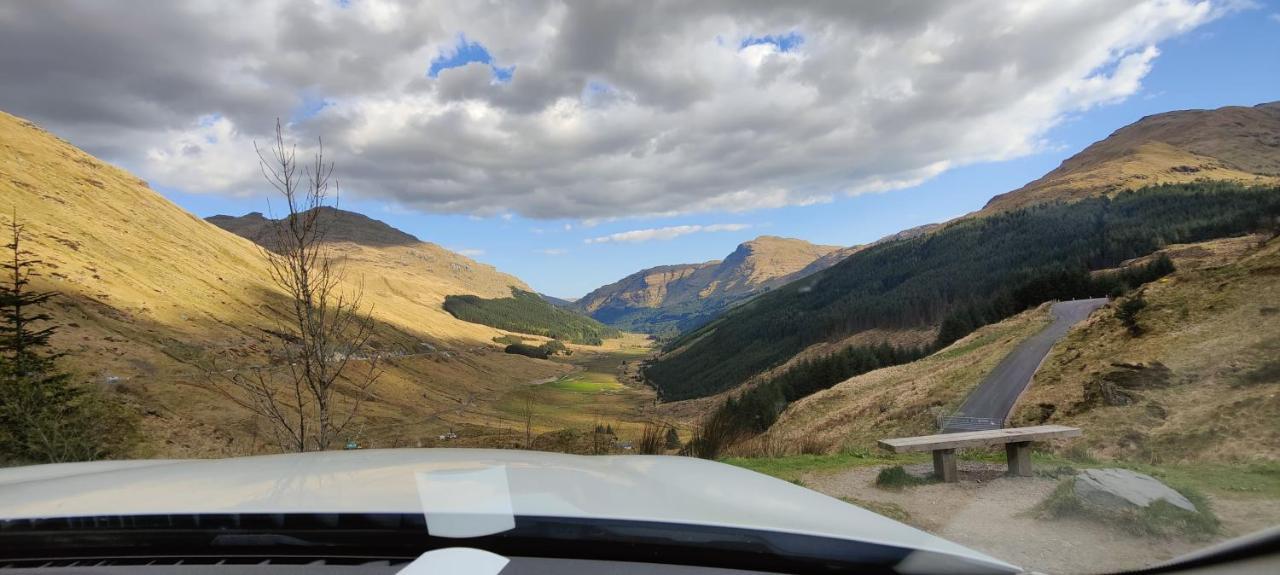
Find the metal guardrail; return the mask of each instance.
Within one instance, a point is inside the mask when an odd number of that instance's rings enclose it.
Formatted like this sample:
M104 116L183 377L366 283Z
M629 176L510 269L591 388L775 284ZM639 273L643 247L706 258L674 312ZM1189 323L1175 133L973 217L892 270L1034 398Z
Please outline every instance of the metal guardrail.
M940 431L944 433L954 432L994 430L1003 428L1003 421L997 419L962 416L941 416L938 423Z

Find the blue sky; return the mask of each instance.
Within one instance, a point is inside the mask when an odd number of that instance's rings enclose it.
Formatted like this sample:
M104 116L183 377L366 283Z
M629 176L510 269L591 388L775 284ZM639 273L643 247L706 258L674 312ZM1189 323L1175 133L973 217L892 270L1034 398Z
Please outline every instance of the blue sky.
M298 9L288 1L229 0L201 7L185 3L22 3L0 20L0 52L24 55L0 61L0 97L0 109L33 120L77 146L136 174L198 216L269 211L252 144L268 139L278 117L303 144L322 135L345 192L341 205L514 274L550 296L575 297L647 266L717 259L762 233L846 247L979 209L990 197L1036 179L1079 150L1149 113L1280 100L1280 5L1239 0L1080 0L1075 3L1005 4L961 0L876 11L861 3L798 4L787 10L748 4L491 4L353 0Z
M837 196L832 203L762 210L745 213L628 219L587 225L575 220L533 220L517 216L479 218L463 215L438 215L410 212L378 201L344 200L344 208L360 211L427 240L457 250L520 277L536 289L555 296L574 297L647 266L723 258L740 242L765 234L801 238L815 243L850 245L871 241L905 228L940 221L978 209L994 194L1014 189L1056 167L1065 158L1142 116L1176 109L1220 107L1226 105L1251 105L1280 98L1280 23L1255 11L1232 15L1165 43L1139 93L1120 103L1100 106L1074 115L1048 133L1051 150L1012 160L956 168L916 187L852 197ZM634 243L585 244L585 240L632 229L737 222L753 226L744 230L683 235L674 239ZM166 196L200 216L266 210L261 198L236 199L163 190ZM489 54L473 43L448 65L468 61L490 62Z

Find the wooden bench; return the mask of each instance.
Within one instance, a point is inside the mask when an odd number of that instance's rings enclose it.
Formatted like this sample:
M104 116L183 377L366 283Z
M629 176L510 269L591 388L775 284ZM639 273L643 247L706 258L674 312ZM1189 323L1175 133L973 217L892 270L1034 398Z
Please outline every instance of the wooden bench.
M1051 439L1077 437L1083 435L1079 428L1056 425L1037 426L900 438L886 439L877 442L881 447L896 453L931 451L933 456L934 470L937 477L944 482L958 482L955 454L955 450L961 448L982 447L1005 444L1009 473L1016 476L1031 476L1030 442Z

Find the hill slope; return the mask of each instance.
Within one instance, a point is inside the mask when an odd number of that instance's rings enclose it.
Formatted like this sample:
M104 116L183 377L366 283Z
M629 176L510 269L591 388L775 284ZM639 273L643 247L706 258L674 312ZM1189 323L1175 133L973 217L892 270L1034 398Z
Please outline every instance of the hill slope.
M1280 101L1249 107L1226 107L1213 110L1183 110L1149 116L1123 128L1066 160L1055 170L1017 190L993 197L980 213L993 213L1048 201L1073 200L1101 193L1110 193L1157 184L1210 180L1236 181L1249 184L1273 184L1280 181Z
M204 367L213 359L238 365L261 364L272 340L283 296L268 280L265 261L256 245L187 213L126 172L94 158L31 123L0 112L0 223L7 224L13 209L28 229L27 247L44 263L36 287L64 293L51 311L63 327L53 345L69 354L65 363L81 378L104 383L143 413L148 442L144 449L170 456L245 453L254 450L252 422L226 399L204 388ZM333 245L346 265L350 290L362 283L379 325L375 340L382 349L411 354L392 362L378 389L378 399L365 405L369 423L361 440L381 440L435 430L448 422L424 416L532 379L559 373L564 367L495 352L490 340L501 331L453 318L441 308L445 295L465 293L494 298L524 286L520 281L430 244L373 247L345 242ZM474 418L484 415L479 408L462 416Z
M857 249L812 244L802 240L769 236L762 236L740 245L726 259L694 264L669 265L645 269L589 293L574 302L578 309L601 321L620 328L650 333L670 333L695 327L735 302L829 267Z
M472 295L451 295L446 297L444 307L449 313L462 320L516 332L542 336L574 343L600 346L605 338L615 338L619 336L618 330L604 325L594 319L571 310L558 307L539 294L514 288L509 296L502 298L482 298Z
M1011 417L1015 425L1061 423L1086 428L1083 444L1092 455L1153 463L1175 463L1187 460L1233 462L1274 459L1280 455L1280 430L1274 424L1280 417L1280 323L1275 320L1280 311L1280 238L1260 245L1261 237L1253 236L1171 247L1165 250L1179 270L1141 290L1148 305L1138 316L1145 333L1134 338L1115 317L1115 303L1097 311L1052 350ZM791 404L767 434L781 442L801 437L832 450L849 447L869 448L881 437L933 433L937 415L950 413L1007 352L1049 322L1046 305L981 329L925 359L860 375Z
M864 248L829 269L772 291L679 338L647 371L650 381L663 389L666 399L695 397L728 389L808 349L876 329L940 329L939 342L945 345L979 325L1008 316L1019 305L1042 302L1086 270L1116 265L1119 260L1158 248L1164 242L1201 240L1246 232L1265 224L1265 211L1242 212L1234 200L1198 205L1223 186L1276 186L1280 181L1280 103L1244 108L1174 112L1146 118L1077 154L1051 173L1021 189L993 199L984 210L911 237ZM1146 197L1135 202L1130 190L1160 182L1182 182L1201 189L1164 187L1181 199ZM1228 214L1234 223L1196 222L1202 217ZM1093 210L1097 220L1085 222L1082 211ZM1103 196L1123 202L1099 202Z

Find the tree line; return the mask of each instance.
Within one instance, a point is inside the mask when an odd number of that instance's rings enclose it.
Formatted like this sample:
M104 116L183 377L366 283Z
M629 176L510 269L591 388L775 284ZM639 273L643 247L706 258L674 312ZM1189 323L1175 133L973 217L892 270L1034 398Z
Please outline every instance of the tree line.
M537 294L512 287L512 297L487 299L472 295L450 295L445 298L444 309L455 317L461 320L515 332L537 335L587 345L600 345L604 339L618 337L621 332L589 317L554 306Z
M835 340L872 328L900 329L939 325L951 318L938 343L946 343L981 325L1045 301L1089 295L1107 295L1123 283L1141 280L1138 276L1091 279L1089 271L1113 267L1127 260L1149 254L1168 244L1193 242L1241 234L1274 225L1280 215L1280 188L1248 187L1228 182L1201 182L1155 186L1105 197L1047 204L955 222L934 233L871 247L818 274L762 295L667 344L667 351L682 348L679 354L668 354L646 367L645 376L670 401L713 394L737 385L815 343Z

